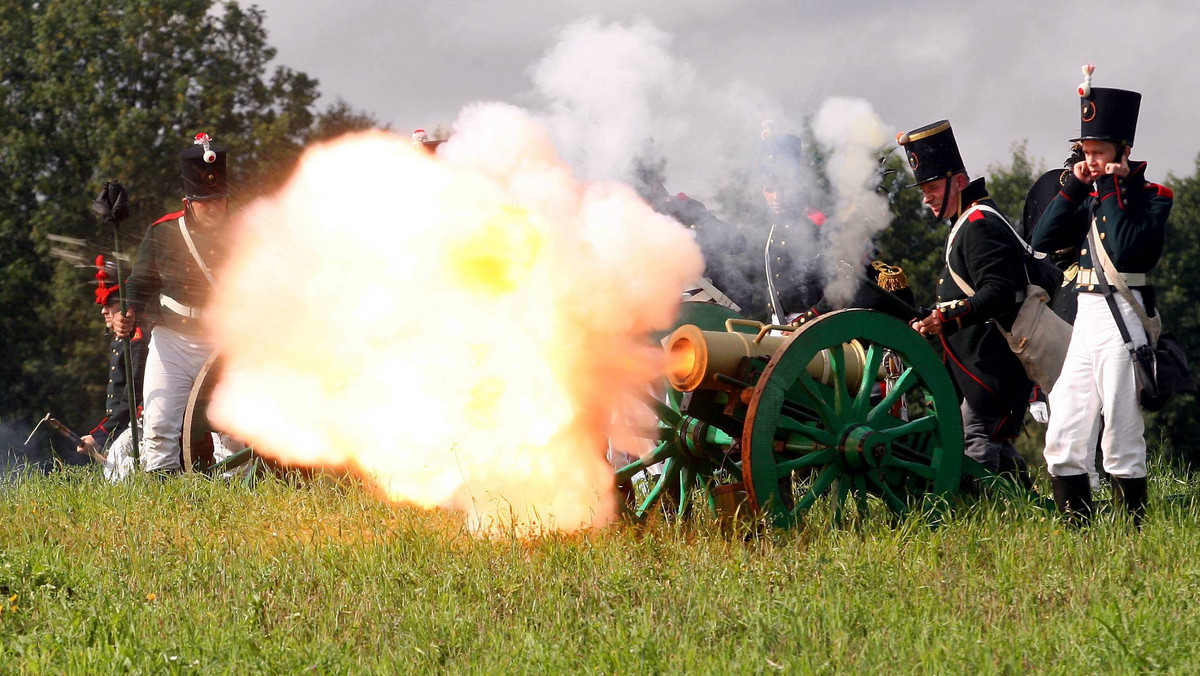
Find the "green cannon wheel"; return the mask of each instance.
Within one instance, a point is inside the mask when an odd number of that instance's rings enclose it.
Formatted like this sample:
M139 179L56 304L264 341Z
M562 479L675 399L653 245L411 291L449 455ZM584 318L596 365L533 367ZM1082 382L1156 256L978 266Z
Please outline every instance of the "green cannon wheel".
M616 485L624 500L626 516L638 521L645 519L657 506L662 505L663 511L681 517L691 509L695 493L700 492L712 510L716 508L717 473L740 482L741 478L738 456L729 454L736 440L717 428L680 413L683 394L671 388L663 379L659 393L647 393L642 402L656 422L648 426L627 426L623 433L650 441L652 450L616 471ZM673 328L692 323L704 330L723 330L726 319L742 317L736 311L713 303L684 302ZM655 474L649 468L662 462L659 473ZM647 487L639 492L638 485Z
M894 317L866 310L847 310L826 314L791 334L767 364L752 392L742 439L742 466L749 502L778 526L796 527L810 510L823 499L831 505L833 522L840 526L845 506L853 499L860 517L866 515L870 497L878 498L893 513L902 515L912 509L942 504L959 488L963 464L963 430L957 395L947 370L925 339ZM825 349L830 351L828 378L813 378L807 365ZM856 379L845 345L852 342L864 368ZM892 375L877 393L876 380L882 368Z

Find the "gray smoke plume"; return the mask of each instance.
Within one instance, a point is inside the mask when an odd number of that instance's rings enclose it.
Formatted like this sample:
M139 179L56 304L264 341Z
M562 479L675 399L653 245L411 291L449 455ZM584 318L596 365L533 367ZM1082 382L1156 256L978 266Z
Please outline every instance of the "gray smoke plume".
M784 111L772 95L739 82L702 82L693 65L671 53L672 37L644 19L631 25L589 19L567 26L530 71L539 108L534 109L575 171L590 179L610 178L628 182L656 209L692 227L704 253L707 275L751 315L762 315L765 304L764 250L772 225L789 225L787 246L779 249L793 275L829 284L829 300L844 304L853 294L857 278L840 281L835 273L838 261L845 259L856 268L873 235L887 225L887 203L873 194L874 153L888 136L865 100L831 99L812 120L804 111ZM784 206L783 214L771 211L764 198L764 185L772 183ZM818 211L829 218L831 227L818 227ZM764 120L771 120L769 133L764 134Z

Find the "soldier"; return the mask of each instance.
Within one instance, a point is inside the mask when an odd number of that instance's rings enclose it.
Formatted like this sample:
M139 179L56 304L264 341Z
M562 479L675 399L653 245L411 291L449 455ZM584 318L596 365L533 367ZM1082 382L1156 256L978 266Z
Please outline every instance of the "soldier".
M1147 283L1146 274L1156 266L1164 247L1166 222L1174 200L1170 189L1145 180L1146 162L1129 162L1142 96L1134 91L1090 87L1091 70L1085 67L1086 82L1081 86L1081 132L1079 138L1084 156L1037 223L1032 244L1041 252L1080 247L1076 324L1062 372L1049 398L1051 413L1044 454L1053 480L1055 502L1078 523L1086 523L1092 511L1092 494L1087 476L1089 452L1100 439L1106 472L1114 478L1114 495L1139 525L1146 507L1146 449L1143 418L1139 407L1132 362L1095 271L1099 261L1086 242L1089 230L1096 232L1094 246L1103 247L1135 298L1150 317L1155 315L1154 288ZM1113 296L1135 347L1149 341L1135 310L1120 293Z
M989 198L983 178L969 179L949 122L944 120L898 135L898 143L903 146L926 205L939 219L955 219L945 250L946 265L938 282L936 308L926 317L911 323L923 335L934 336L941 342L947 364L963 396L962 409L966 454L990 469L1012 476L1028 487L1032 485L1025 470L1025 463L1011 442L1020 431L1032 386L1023 368L995 324L1010 328L1025 294L1027 282L1025 259L1028 255L1015 232Z
M1022 236L1027 241L1031 241L1035 227L1045 209L1066 184L1072 173L1072 166L1084 159L1080 142L1074 142L1071 147L1071 151L1062 168L1049 170L1037 179L1026 196L1022 219ZM1075 281L1079 267L1080 246L1074 245L1046 255L1063 272L1063 281L1053 299L1051 307L1055 313L1072 325L1076 319L1077 293ZM1036 422L1046 424L1049 420L1048 395L1036 385L1029 412ZM1093 492L1100 489L1099 454L1086 461L1090 482ZM1086 222L1086 214L1081 213L1076 216ZM1098 445L1092 449L1098 451Z
M806 164L801 139L792 135L777 135L772 132L769 122L764 122L761 145L762 169L762 193L770 213L771 223L764 249L769 308L775 322L791 322L819 304L824 295L825 273L822 254L827 245L820 229L826 218L824 212L819 209L812 177L806 178Z
M133 374L135 409L140 412L142 403L142 384L148 349L148 342L140 322L135 326L129 341L114 339L111 344L109 379L107 390L105 417L87 434L79 438L83 443L76 450L95 459L103 464L106 478L117 480L131 470L132 431L130 427L130 403L127 396L126 379L125 345L129 345ZM95 302L100 306L107 330L113 328L113 319L120 311L119 285L109 285L108 267L103 256L98 256L95 261L97 269L96 277Z
M163 216L146 230L132 274L127 281L128 311L113 318L119 337L131 334L136 320L152 302L160 307L159 320L152 330L145 375L144 464L146 471L173 473L181 469L180 437L188 397L198 373L212 353L212 348L202 334L199 320L214 283L212 273L224 259L229 240L226 224L228 190L225 149L213 146L210 136L198 133L193 146L180 153L181 170L185 192L184 210Z
M681 192L671 196L665 185L666 159L656 153L653 139L645 139L634 161L633 186L638 193L656 212L668 215L691 231L704 256L705 264L704 277L697 280L685 290L685 300L717 303L739 312L750 305L753 292L753 284L738 263L746 248L746 237L733 226L719 219L708 210L703 203Z

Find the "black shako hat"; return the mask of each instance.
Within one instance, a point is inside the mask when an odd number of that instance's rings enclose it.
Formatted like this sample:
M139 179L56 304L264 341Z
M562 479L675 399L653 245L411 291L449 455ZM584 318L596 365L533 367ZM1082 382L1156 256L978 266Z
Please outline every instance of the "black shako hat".
M800 138L790 134L773 134L768 126L770 122L764 122L759 149L759 164L763 189L774 192L782 188L794 188L799 185L804 171L804 147Z
M226 160L227 153L224 148L213 145L211 137L203 132L196 135L194 144L180 153L181 174L183 178L185 197L191 200L204 201L228 197L227 171Z
M949 120L941 120L937 122L897 135L897 143L905 148L906 154L915 179L914 187L936 179L943 179L966 170L963 162Z
M1094 140L1105 140L1120 144L1133 145L1141 101L1141 93L1119 89L1091 87L1088 96L1081 96L1081 125L1079 137L1069 140L1073 141Z

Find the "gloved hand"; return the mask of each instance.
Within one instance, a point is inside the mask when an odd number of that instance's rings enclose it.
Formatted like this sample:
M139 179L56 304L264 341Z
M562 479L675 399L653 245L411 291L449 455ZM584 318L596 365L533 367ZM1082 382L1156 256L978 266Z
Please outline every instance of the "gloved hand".
M1029 410L1031 415L1036 422L1043 424L1047 424L1049 419L1049 413L1047 403L1043 401L1035 401L1030 404Z

